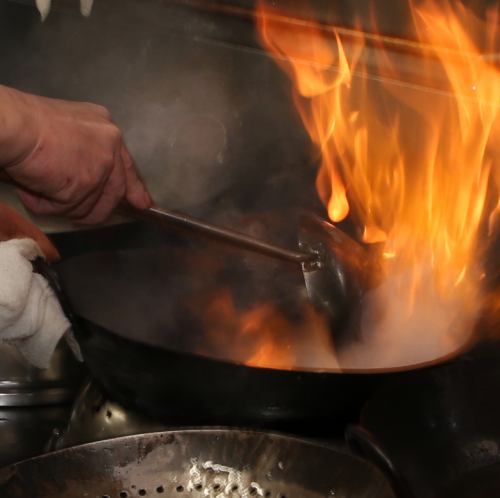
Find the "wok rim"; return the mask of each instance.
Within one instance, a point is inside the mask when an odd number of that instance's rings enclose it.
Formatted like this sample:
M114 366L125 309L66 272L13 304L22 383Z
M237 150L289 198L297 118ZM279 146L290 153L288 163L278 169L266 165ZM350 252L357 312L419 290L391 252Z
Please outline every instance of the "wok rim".
M90 328L97 326L101 333L108 334L111 340L116 340L141 347L151 348L158 351L195 360L203 361L231 367L245 368L251 371L273 374L320 375L347 375L359 377L374 375L386 375L418 371L447 364L469 352L478 341L477 336L473 331L465 342L447 354L424 362L394 367L358 368L323 368L325 369L303 367L287 369L249 365L242 362L228 360L196 352L183 351L129 338L91 321L79 315L78 320L89 324ZM74 331L77 341L81 346L79 337L81 332L79 327ZM83 335L93 335L93 331L89 333L86 326ZM83 346L83 355L85 360L85 347Z

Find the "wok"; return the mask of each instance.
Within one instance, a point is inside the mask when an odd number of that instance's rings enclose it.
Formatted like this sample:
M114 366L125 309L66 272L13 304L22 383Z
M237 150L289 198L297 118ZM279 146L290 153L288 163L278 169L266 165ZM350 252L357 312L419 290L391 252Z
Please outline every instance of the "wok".
M71 448L28 460L0 470L0 495L12 498L114 497L129 498L140 496L174 496L183 497L204 496L237 497L255 496L297 498L317 498L329 496L348 496L354 498L395 498L383 476L375 467L355 457L313 443L276 435L234 430L188 430L129 436Z
M186 307L198 294L219 289L221 285L230 287L236 303L251 304L260 299L272 302L293 320L300 312L301 302L305 299L301 271L291 272L264 258L257 263L253 258L242 265L239 253L236 266L232 264L231 253L207 246L201 252L182 236L166 235L139 224L53 237L63 256L56 270L70 309L74 312L75 334L90 372L111 398L170 424L216 424L263 427L312 433L326 430L335 431L335 424L355 420L363 403L376 386L392 377L404 376L406 372L394 371L342 372L326 364L283 369L259 368L245 365L242 357L227 351L217 342L206 350L206 321L202 312L205 306ZM222 270L213 271L220 263ZM202 265L205 257L210 261Z
M475 352L447 365L414 374L401 381L391 382L373 396L363 409L359 425L348 427L347 438L351 448L381 467L394 484L398 496L402 498L471 498L500 496L500 375L500 346L497 341L480 346Z
M370 252L334 225L311 214L303 214L300 218L298 237L300 250L291 250L246 234L195 218L188 214L154 207L147 209L138 209L123 203L118 211L133 219L144 220L168 231L174 226L182 228L192 235L208 237L221 244L229 244L254 253L266 255L280 261L300 266L303 273L305 288L312 304L326 316L335 339L337 349L357 341L358 331L352 316L358 316L363 294L375 283L378 266L375 259Z

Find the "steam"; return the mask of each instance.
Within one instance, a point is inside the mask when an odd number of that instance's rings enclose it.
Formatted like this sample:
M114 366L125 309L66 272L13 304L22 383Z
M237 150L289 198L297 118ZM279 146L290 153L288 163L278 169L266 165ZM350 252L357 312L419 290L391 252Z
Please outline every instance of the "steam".
M413 268L409 266L388 276L379 287L367 293L361 319L362 338L360 342L341 352L339 360L342 366L350 368L394 368L432 361L450 354L461 348L470 338L477 313L479 300L468 282L464 281L458 286L450 286L449 292L443 293L437 286L435 274L428 259ZM415 273L419 274L421 279L418 286L414 286ZM412 287L415 293L411 296Z

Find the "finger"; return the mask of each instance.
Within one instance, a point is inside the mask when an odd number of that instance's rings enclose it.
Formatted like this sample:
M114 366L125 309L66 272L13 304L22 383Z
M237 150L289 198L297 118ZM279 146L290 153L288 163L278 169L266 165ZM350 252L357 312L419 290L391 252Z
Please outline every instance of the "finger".
M98 104L90 102L82 102L70 101L55 99L47 99L52 102L57 102L58 108L64 110L74 117L85 118L92 120L97 117L106 121L111 121L111 114L107 108Z
M45 257L50 262L57 261L60 257L58 250L44 233L33 223L24 217L19 213L5 204L0 203L0 217L1 221L0 230L0 240L4 241L17 238L30 238L36 241Z
M36 193L20 188L19 187L16 191L19 198L24 206L30 211L35 214L52 214L57 211L58 211L59 207L52 201L48 200Z
M80 202L69 211L65 214L70 218L74 220L80 220L86 218L91 212L94 208L101 197L103 193L106 184L112 172L112 167L101 177L99 182L91 192Z
M30 191L19 188L17 190L17 195L25 207L32 213L40 215L64 215L71 210L71 205L64 203L51 200Z
M83 110L96 114L108 121L111 121L111 113L106 107L99 104L94 103L90 102L86 102L81 104Z
M86 216L97 202L112 171L112 167L108 168L103 168L100 172L99 182L95 185L89 182L87 187L78 189L74 188L70 189L75 192L69 195L67 190L63 201L56 198L48 198L30 190L26 190L21 187L17 189L18 196L27 209L36 214L43 215L63 215L72 218L81 218ZM54 196L60 195L55 193Z
M126 184L126 199L134 206L140 209L148 209L152 204L152 199L146 187L140 178L133 159L125 145L123 144L121 148L121 153L125 176Z
M58 250L46 235L41 232L32 236L31 236L38 244L47 261L50 263L60 260L60 254Z
M107 181L100 197L90 213L86 216L78 220L79 223L86 224L95 224L105 221L124 197L126 192L126 182L123 164L119 152L116 156L116 160L112 172Z
M94 208L98 201L102 195L104 189L105 183L101 184L90 194L83 200L65 213L65 216L73 220L78 220L86 217Z

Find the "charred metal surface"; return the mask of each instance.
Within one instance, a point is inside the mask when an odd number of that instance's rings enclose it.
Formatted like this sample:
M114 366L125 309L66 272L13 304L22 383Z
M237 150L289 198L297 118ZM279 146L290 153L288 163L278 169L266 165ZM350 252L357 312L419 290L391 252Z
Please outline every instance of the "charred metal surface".
M265 496L293 498L323 498L327 496L347 496L355 498L394 498L390 488L380 472L374 467L357 458L314 444L291 438L254 432L218 430L177 431L131 436L67 449L24 462L0 471L0 495L14 498L119 497L155 496L159 495L184 497L201 496L239 497L248 496Z

